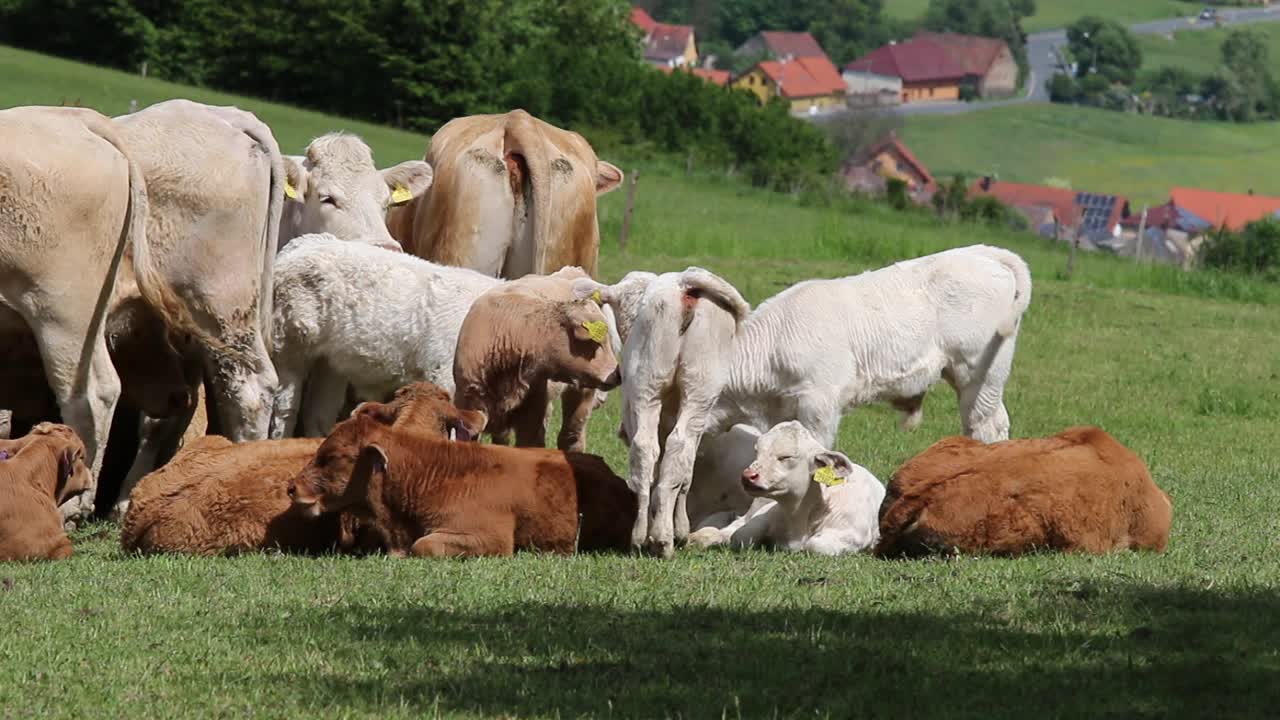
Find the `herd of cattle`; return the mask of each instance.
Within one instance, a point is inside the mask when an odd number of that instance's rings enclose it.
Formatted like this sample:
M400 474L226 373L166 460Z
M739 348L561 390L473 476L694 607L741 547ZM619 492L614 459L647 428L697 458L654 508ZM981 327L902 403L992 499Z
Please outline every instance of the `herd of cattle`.
M698 267L664 275L633 271L611 286L595 280L599 241L595 197L620 185L623 176L581 137L520 112L453 119L433 137L425 158L379 170L362 140L340 132L314 139L303 156L283 156L270 129L249 112L173 99L115 119L81 108L23 107L0 112L0 406L19 439L0 441L0 560L68 557L73 550L63 527L89 517L97 504L113 508L126 551L224 554L269 549L453 556L616 550L671 556L679 544L775 547L824 553L1022 552L1166 547L1173 507L1138 457L1100 429L1078 426L1046 439L1011 440L1003 394L1031 287L1030 270L1015 253L985 245L950 250L850 277L800 282L753 309L727 280ZM942 378L956 391L964 436L943 439L898 469L888 487L834 448L841 415L864 403L887 402L902 412L905 429L919 426L926 390ZM622 393L621 437L630 450L626 479L585 450L589 417L615 387ZM98 483L117 405L140 413L136 451L117 496L100 497ZM550 404L559 397L564 411L555 450L545 449Z

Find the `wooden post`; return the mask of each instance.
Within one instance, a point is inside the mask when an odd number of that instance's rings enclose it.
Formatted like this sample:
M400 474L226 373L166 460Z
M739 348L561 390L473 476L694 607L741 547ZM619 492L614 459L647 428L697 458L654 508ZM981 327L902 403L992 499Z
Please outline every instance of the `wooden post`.
M1073 275L1078 247L1082 231L1083 210L1077 209L1075 226L1065 273L1066 280L1070 281Z
M634 210L634 206L639 174L638 170L631 171L631 181L628 187L626 203L619 239L619 249L625 251L628 238Z
M1137 243L1135 247L1135 262L1140 261L1143 253L1143 245L1145 242L1145 232L1147 220L1148 208L1145 204L1141 216L1137 239Z

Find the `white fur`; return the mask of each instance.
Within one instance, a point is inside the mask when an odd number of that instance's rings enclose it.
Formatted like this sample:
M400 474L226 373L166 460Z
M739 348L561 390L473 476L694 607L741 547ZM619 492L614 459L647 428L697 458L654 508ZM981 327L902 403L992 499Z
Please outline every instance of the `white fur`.
M866 469L853 463L843 454L825 449L800 423L792 421L779 424L760 437L756 444L756 456L743 475L751 474L754 487L750 492L757 498L747 513L723 527L708 526L700 528L690 536L690 542L702 546L725 544L740 548L761 545L797 552L802 551L833 555L863 551L874 545L879 536L878 513L885 496L885 486ZM813 476L825 467L842 481L834 486L821 485Z
M340 412L347 382L353 385L359 399L379 399L407 382L430 381L453 393L453 365L458 333L472 303L480 294L504 281L467 269L443 266L360 242L346 242L327 234L302 236L292 241L276 259L274 336L272 350L281 384L272 421L272 437L292 436L304 380L308 386L303 432L310 436L327 434Z
M1017 255L1002 249L980 245L941 252L850 277L801 282L761 304L741 328L730 374L707 430L714 433L741 422L763 430L785 420L799 420L823 445L833 445L841 416L856 407L870 402L917 398L942 377L957 391L964 434L986 442L1008 439L1009 421L1002 394L1010 373L1019 321L1030 300L1031 282L1027 266ZM919 409L904 418L908 429L920 423Z
M648 541L660 556L672 556L675 542L688 536L689 522L686 506L696 452L709 414L728 375L737 330L750 308L729 282L694 266L681 273L654 274L633 271L615 286L604 286L589 280L579 280L574 287L581 297L598 291L603 302L613 306L622 343L623 435L630 445L630 487L637 493L639 510L633 527L632 546L637 550ZM689 292L696 295L686 318L685 298Z

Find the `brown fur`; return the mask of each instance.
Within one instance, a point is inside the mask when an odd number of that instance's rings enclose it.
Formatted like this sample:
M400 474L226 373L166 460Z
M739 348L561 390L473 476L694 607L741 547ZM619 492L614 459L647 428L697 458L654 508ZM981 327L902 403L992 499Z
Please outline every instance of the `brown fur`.
M0 450L9 456L0 461L0 561L49 560L64 559L73 555L72 545L64 530L58 506L67 499L91 486L90 470L85 463L86 447L73 430L65 425L42 423L21 439L0 441Z
M474 302L460 330L454 362L455 400L458 407L483 412L487 418L486 432L501 437L514 430L518 447L544 447L546 419L553 381L574 385L563 394L564 414L557 446L565 451L585 451L585 427L595 403L594 388L616 385L618 360L607 338L602 344L589 339L581 323L606 320L598 305L587 299L574 299L572 281L587 276L579 268L565 268L550 276L528 276L487 291Z
M519 549L571 554L576 550L621 550L627 548L636 507L635 496L599 457L541 449L519 449L488 445L442 442L382 425L367 417L356 416L338 425L291 487L296 502L315 512L349 511L368 516L391 553L421 556L507 556Z
M881 514L881 537L876 553L883 556L910 555L946 551L1015 555L1037 550L1076 551L1099 554L1126 548L1163 551L1167 543L1173 510L1168 495L1155 485L1142 459L1097 427L1073 427L1049 438L1010 440L988 445L966 437L944 438L902 466L892 478Z
M448 437L450 430L457 431L459 440L473 440L484 430L485 418L481 413L458 409L443 388L428 382L416 382L398 389L387 403L363 402L352 411L352 416L363 414L388 425L442 438Z
M364 527L354 516L344 515L315 520L295 512L287 492L288 484L314 456L322 441L317 438L260 441L236 444L216 435L191 441L170 463L143 478L130 496L130 506L122 523L121 544L126 551L149 553L186 553L204 555L223 555L274 548L295 552L321 552L332 548L366 550L377 549L363 534ZM442 438L447 419L467 417L448 402L447 393L430 383L418 383L401 389L390 404L367 403L355 412L420 435Z

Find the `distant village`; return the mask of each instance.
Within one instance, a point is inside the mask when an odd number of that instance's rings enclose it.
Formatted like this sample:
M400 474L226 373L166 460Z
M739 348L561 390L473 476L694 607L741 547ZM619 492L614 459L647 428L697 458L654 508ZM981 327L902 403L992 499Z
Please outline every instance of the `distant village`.
M764 31L734 49L735 56L761 59L737 76L715 67L717 57L699 58L694 27L658 22L644 10L634 6L630 19L643 33L644 59L664 72L688 72L718 86L744 89L756 95L761 105L780 97L796 116L811 118L851 110L890 109L906 104L988 99L1010 96L1018 91L1018 65L1004 39L921 31L908 40L886 44L838 69L813 36L806 32ZM968 197L991 196L1023 215L1033 231L1046 238L1075 243L1080 249L1104 251L1189 267L1208 234L1222 227L1237 232L1250 223L1268 217L1280 218L1280 197L1219 192L1182 187L1171 188L1167 202L1151 208L1135 207L1124 196L1045 185L1015 183L983 176L970 183ZM898 136L892 134L846 160L841 173L849 190L870 195L883 195L891 179L904 183L911 201L928 207L940 184Z

